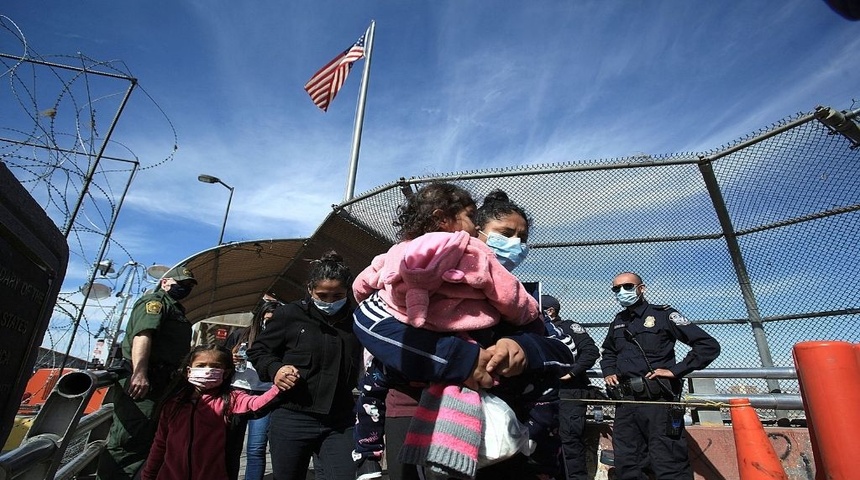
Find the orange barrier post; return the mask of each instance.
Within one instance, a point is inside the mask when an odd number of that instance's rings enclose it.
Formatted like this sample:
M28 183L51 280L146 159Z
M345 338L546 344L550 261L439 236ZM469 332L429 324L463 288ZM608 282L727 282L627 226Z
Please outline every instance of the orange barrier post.
M806 412L807 426L813 457L813 461L815 469L815 473L814 480L828 480L824 474L825 469L821 461L821 456L816 439L814 423L807 410ZM799 390L802 398L805 399L807 394L804 391L803 384L799 382Z
M738 467L741 480L789 479L754 409L747 398L730 399L730 411L733 431L737 453Z
M838 341L799 342L792 349L805 410L808 421L815 459L817 479L846 480L857 478L857 457L860 446L860 437L857 433L860 423L860 351L855 344Z

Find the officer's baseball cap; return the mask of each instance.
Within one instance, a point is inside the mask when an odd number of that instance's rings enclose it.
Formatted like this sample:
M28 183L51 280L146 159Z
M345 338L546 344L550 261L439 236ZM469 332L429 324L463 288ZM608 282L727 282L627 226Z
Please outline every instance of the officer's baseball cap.
M541 308L545 310L549 308L554 308L556 312L560 312L560 305L559 301L555 297L548 295L541 295Z
M178 282L187 281L193 282L196 286L197 282L193 274L187 267L183 266L177 266L166 273L162 278L172 278Z

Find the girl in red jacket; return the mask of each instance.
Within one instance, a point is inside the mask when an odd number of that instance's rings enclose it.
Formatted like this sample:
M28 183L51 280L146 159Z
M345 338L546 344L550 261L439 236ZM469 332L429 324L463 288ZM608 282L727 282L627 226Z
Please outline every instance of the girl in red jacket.
M185 364L183 385L177 393L165 401L161 409L156 435L141 475L143 480L227 480L226 451L227 429L232 416L253 414L275 400L280 390L275 385L262 395L256 396L232 389L230 385L234 371L234 366L231 352L222 346L214 344L196 346L191 352Z

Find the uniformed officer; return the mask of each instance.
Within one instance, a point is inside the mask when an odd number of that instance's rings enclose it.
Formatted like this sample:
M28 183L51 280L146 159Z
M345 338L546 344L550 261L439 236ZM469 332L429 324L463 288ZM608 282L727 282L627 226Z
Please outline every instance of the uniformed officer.
M560 380L559 435L561 439L565 473L567 480L584 480L588 478L586 462L586 449L583 438L587 408L587 404L579 400L593 398L594 394L586 373L596 362L600 355L595 342L581 325L571 320L564 320L559 316L561 305L555 297L548 295L541 295L541 306L554 325L572 338L577 352L574 368Z
M99 480L132 479L147 457L157 424L157 418L153 418L156 403L164 394L172 375L179 367L182 360L190 351L191 325L185 316L185 308L178 302L186 297L197 283L191 271L181 266L168 271L160 281L155 292L141 296L133 306L122 347L124 370L117 385L111 389L110 396L114 405L113 423L110 430L106 449L99 459L98 476Z
M621 391L616 398L641 401L676 401L680 399L682 376L709 365L719 354L721 348L715 339L668 305L652 305L644 298L645 286L641 277L635 273L625 272L614 277L611 289L624 309L615 316L603 345L601 365L608 390ZM691 480L693 476L684 435L683 408L663 404L619 403L616 408L616 415L613 430L613 444L616 473L619 480L647 478L643 472L649 465L658 480L673 479ZM677 339L692 348L682 361L676 362L674 347Z

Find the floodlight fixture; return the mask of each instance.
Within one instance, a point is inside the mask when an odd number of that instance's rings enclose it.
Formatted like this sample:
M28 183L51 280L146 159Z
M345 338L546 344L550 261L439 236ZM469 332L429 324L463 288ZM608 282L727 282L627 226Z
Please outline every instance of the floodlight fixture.
M115 273L115 269L113 267L113 261L110 259L106 259L96 263L96 267L98 271L101 276L105 277L109 274Z
M836 110L830 107L818 106L815 110L814 114L816 118L830 130L831 134L841 134L852 143L850 147L852 149L860 148L860 128L854 119L860 111L858 110L852 112Z
M154 280L158 280L162 278L166 272L170 270L170 267L164 265L154 264L146 269L146 273Z
M87 297L94 299L101 299L106 298L110 296L111 290L108 286L98 283L93 282L92 284L85 284L80 287L79 291Z

